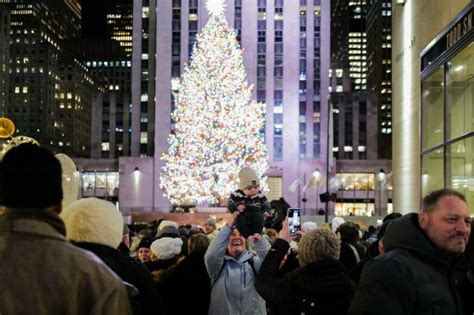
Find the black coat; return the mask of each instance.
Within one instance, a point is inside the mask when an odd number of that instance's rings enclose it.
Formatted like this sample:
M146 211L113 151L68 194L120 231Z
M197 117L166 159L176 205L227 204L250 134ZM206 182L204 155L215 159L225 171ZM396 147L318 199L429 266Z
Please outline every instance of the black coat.
M194 302L190 303L179 303L175 308L175 314L185 314L204 315L208 314L211 290L211 285L204 261L204 253L193 253L182 260L176 268L172 278L180 287L182 292L188 292L188 296Z
M365 259L366 257L365 251L363 245L358 243L354 244L350 244L349 242L342 242L341 244L340 255L339 259L349 273L351 273L356 265L361 261ZM357 257L354 251L354 249L357 253Z
M134 313L147 314L154 314L161 313L163 309L163 303L161 297L157 291L149 270L146 266L139 262L132 259L123 258L118 250L112 248L104 245L80 242L75 244L80 247L94 253L118 275L125 281L135 286L139 291L139 310L134 308Z
M267 255L260 269L255 286L260 295L265 299L273 314L326 314L339 315L346 314L355 288L353 283L345 271L341 263L335 259L327 258L317 262L311 263L303 267L286 274L279 276L279 266L289 247L288 242L278 238Z
M385 253L366 262L359 283L350 308L349 314L356 315L362 314L366 315L370 314L399 315L408 314L419 315L428 314L451 315L460 315L464 313L456 287L465 276L465 271L460 264L460 255L449 254L438 251L418 225L418 214L408 214L392 222L384 235L384 243Z

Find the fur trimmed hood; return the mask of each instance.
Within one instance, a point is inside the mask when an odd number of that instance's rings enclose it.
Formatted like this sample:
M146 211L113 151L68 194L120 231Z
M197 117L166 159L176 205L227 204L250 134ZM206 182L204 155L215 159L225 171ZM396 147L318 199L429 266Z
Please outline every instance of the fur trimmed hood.
M76 242L83 242L94 243L108 246L116 249L122 240L123 226L123 219L121 214L115 206L110 202L94 198L84 198L74 202L64 209L60 216L63 220L66 226L66 239Z

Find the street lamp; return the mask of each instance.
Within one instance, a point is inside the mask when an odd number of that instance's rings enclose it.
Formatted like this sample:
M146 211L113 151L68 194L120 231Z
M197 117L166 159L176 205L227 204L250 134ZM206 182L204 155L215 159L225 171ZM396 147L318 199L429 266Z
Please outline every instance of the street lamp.
M322 173L318 170L317 169L314 173L313 171L313 176L312 174L315 183L316 197L316 214L318 213L319 201L319 182L320 182L322 177Z
M386 175L383 169L380 169L380 170L376 177L379 184L379 216L382 216L382 185L383 183L386 179Z

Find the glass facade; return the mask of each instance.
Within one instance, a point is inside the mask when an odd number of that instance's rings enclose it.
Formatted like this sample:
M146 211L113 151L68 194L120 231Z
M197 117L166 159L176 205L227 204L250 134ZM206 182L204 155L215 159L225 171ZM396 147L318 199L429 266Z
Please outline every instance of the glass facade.
M421 154L422 160L422 196L430 191L444 187L449 187L457 190L465 194L469 205L474 203L474 173L473 169L474 159L473 146L474 142L473 111L474 78L473 74L474 68L474 45L472 41L459 50L453 57L446 61L435 71L422 80L421 92L422 126L421 134L422 148Z

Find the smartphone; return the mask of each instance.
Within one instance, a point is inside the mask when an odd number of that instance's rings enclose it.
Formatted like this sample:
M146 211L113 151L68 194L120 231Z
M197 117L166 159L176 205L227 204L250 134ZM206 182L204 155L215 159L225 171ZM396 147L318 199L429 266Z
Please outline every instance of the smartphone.
M301 230L301 209L299 208L289 208L288 211L288 230L290 235L295 235L297 231Z

